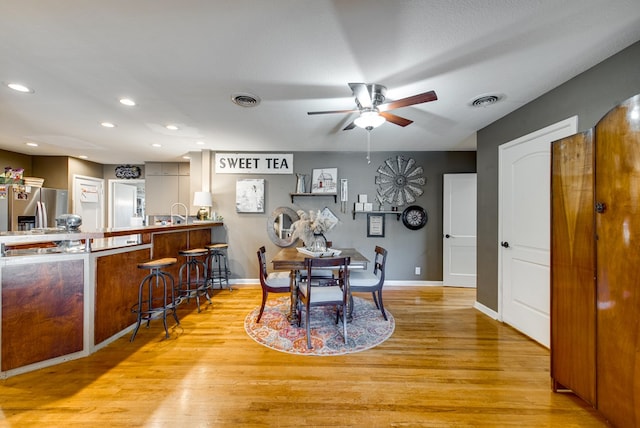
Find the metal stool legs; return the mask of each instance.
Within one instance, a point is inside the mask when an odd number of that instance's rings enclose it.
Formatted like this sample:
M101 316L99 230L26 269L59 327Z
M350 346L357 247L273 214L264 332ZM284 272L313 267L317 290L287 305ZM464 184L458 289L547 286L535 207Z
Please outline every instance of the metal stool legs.
M201 312L199 297L205 296L210 305L212 302L208 292L212 285L207 280L207 268L204 262L198 257L207 255L207 249L192 249L179 251L179 255L186 257L185 263L180 267L179 274L179 296L188 300L192 298L196 299L198 312Z
M226 251L228 246L227 244L211 244L206 246L209 251L206 264L208 269L208 281L213 289L218 285L221 289L225 284L229 291L232 291L229 281L229 276L230 272L228 266Z
M167 312L171 312L178 326L180 324L176 310L180 301L176 296L174 278L169 274L161 270L162 268L170 265L176 263L176 258L166 258L139 264L138 267L142 269L150 269L150 273L144 277L139 286L138 301L132 308L132 312L137 314L137 321L130 342L134 340L143 320L147 322L147 329L152 319L162 317L166 338L170 337L167 324Z

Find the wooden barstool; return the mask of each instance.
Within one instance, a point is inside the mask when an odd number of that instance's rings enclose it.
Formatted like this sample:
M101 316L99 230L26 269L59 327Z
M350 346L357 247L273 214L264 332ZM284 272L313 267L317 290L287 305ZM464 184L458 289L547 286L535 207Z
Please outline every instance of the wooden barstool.
M177 258L162 258L139 263L137 267L141 269L150 269L150 273L142 280L139 286L139 296L138 303L132 307L132 312L137 314L137 323L132 335L130 341L134 340L142 321L147 320L147 329L151 320L162 316L166 337L170 338L166 320L167 312L171 312L178 326L180 323L176 311L177 307L180 303L180 299L176 298L174 278L168 273L161 270L162 268L173 265L177 262ZM169 279L170 286L166 285ZM154 287L156 290L154 296Z
M207 268L204 261L198 257L208 256L208 250L204 248L179 250L179 255L185 257L185 261L179 269L179 279L178 292L179 298L187 299L196 298L198 312L201 312L199 298L201 296L205 296L209 304L213 304L208 292L212 285L207 281Z
M213 289L217 283L222 289L224 282L229 290L229 291L233 291L229 283L229 273L227 258L228 243L212 243L205 246L208 251L208 254L206 263L208 271L208 277L207 282L210 283Z

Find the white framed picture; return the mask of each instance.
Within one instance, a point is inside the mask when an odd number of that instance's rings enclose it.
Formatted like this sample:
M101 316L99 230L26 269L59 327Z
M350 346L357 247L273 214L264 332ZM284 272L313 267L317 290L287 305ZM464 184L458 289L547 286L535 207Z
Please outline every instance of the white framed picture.
M265 211L264 179L238 179L236 183L236 212L241 213L264 213Z
M311 193L337 193L338 185L337 168L324 168L322 169L313 169L312 172Z

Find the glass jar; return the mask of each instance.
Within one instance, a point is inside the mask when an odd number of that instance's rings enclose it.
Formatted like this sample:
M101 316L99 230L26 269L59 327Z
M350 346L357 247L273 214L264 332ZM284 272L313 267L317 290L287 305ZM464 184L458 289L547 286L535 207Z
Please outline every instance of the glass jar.
M311 245L311 251L318 252L325 252L327 249L327 243L326 239L322 233L314 233L313 238Z

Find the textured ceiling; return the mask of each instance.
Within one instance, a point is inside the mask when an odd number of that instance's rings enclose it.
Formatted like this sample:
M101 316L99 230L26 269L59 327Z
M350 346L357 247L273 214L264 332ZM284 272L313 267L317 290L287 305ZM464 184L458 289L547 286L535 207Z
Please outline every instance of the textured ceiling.
M392 111L415 122L404 128L387 123L371 132L372 150L475 150L475 132L640 39L640 0L444 0L440 1L312 0L179 0L67 0L63 1L5 0L0 1L0 83L21 82L36 91L25 95L0 86L0 148L30 154L85 156L99 163L134 163L175 160L190 151L203 149L226 151L361 151L366 149L366 130L341 131L356 114L307 115L307 111L349 109L356 107L347 82L377 83L387 86L388 101L435 89L439 100ZM260 96L262 104L251 109L232 104L231 95L242 91ZM478 109L468 105L475 97L493 93L503 97L499 103ZM125 107L117 102L123 95L137 100L137 107ZM112 130L99 126L102 120L117 124ZM171 132L163 126L176 123L181 129ZM39 143L37 149L25 146L28 141Z

